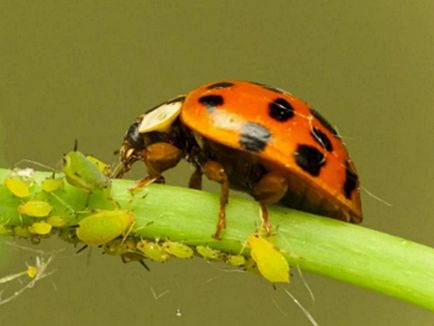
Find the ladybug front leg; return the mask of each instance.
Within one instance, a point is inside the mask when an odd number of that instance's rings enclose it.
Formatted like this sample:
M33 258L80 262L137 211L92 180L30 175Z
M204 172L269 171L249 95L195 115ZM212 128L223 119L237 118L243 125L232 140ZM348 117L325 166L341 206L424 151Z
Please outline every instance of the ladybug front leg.
M180 149L173 145L169 143L160 142L162 143L155 143L148 146L143 152L143 159L148 169L148 176L137 181L135 185L129 191L135 192L138 190L155 181L160 181L158 182L164 183L164 179L161 174L165 171L177 165L183 155L183 153Z
M279 202L282 198L286 192L288 187L286 179L278 173L270 172L266 174L254 185L252 193L253 197L259 202L260 206L260 211L262 222L262 228L266 231L267 235L271 235L272 231L272 226L269 220L268 213L266 206L268 204L273 204Z
M226 228L225 207L228 201L229 189L229 181L223 166L219 163L215 161L208 161L202 165L202 172L206 175L208 179L219 182L221 184L220 201L220 205L219 216L216 228L216 233L212 236L216 239L220 239L220 232Z

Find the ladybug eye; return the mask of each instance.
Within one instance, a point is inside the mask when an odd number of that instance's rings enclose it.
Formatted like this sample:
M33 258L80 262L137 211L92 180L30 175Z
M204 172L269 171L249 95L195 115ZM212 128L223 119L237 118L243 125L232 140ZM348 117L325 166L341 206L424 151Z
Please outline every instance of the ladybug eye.
M129 128L126 135L126 139L131 146L135 149L141 149L145 147L145 146L143 138L139 132L138 127L138 122L134 122Z
M183 101L182 99L177 101L170 101L163 104L145 115L138 126L138 133L159 132L167 132L180 113Z

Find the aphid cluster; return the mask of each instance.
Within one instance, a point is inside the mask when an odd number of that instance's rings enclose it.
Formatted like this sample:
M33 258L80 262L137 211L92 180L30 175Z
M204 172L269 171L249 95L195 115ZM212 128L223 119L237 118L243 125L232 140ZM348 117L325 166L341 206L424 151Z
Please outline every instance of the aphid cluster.
M244 254L234 255L223 252L204 245L199 245L193 246L178 242L168 240L162 241L155 240L155 241L131 238L118 238L104 245L104 253L111 255L119 255L124 262L139 261L148 269L144 261L148 259L155 262L163 263L168 261L170 257L183 258L183 259L190 258L196 255L210 261L220 261L228 263L236 267L244 268L245 270L259 274L272 283L289 283L290 269L288 263L280 250L268 240L255 234L248 237L246 245L250 252L249 257Z
M59 177L54 174L40 181L36 181L31 170L27 169L17 169L4 179L3 184L13 200L17 202L16 212L19 216L21 223L15 223L15 226L1 225L0 233L26 238L31 238L34 244L56 231L63 240L76 244L80 242L88 246L102 247L105 254L120 256L125 263L136 261L140 263L147 269L146 260L164 263L172 257L183 259L188 259L195 255L210 261L223 261L235 266L259 273L265 278L272 282L288 282L289 269L286 261L278 250L266 240L257 236L248 237L246 244L251 253L251 258L245 253L237 255L225 253L205 245L189 245L182 242L165 239L150 240L133 237L130 232L134 229L136 217L133 211L119 208L90 210L85 208L78 212L62 199L66 179L67 183L89 194L96 192L102 192L106 194L108 202L113 202L110 192L111 181L109 176L110 170L107 165L93 157L87 157L77 151L72 151L64 156L64 177Z
M15 168L4 180L3 185L11 195L11 200L17 202L17 208L15 215L19 215L19 223L12 223L8 227L8 221L1 226L1 233L27 238L31 238L33 242L38 243L42 237L50 235L54 230L58 230L61 238L76 243L79 239L86 243L105 244L124 232L125 225L131 224L134 219L133 214L120 210L111 211L101 210L95 213L87 210L86 206L93 192L102 192L106 202L112 206L113 202L110 192L111 180L109 176L111 171L108 165L91 156L86 156L74 149L63 157L63 174L53 172L51 176L39 181L35 179L33 169L28 168L22 169ZM88 194L82 210L73 209L64 199L63 192L65 185L65 180L71 185ZM108 227L103 231L107 234L97 234L102 229L101 220ZM83 220L79 222L79 229L73 226L74 221L79 220L84 216ZM93 227L94 231L89 231L89 224ZM12 220L14 214L10 211ZM121 231L112 231L117 228Z
M26 238L31 238L34 243L39 242L41 237L47 236L51 233L52 229L60 227L61 221L64 221L64 217L57 215L53 215L54 209L51 196L63 189L63 179L54 177L54 175L43 180L38 185L33 176L33 170L28 168L26 169L14 169L11 174L4 179L3 184L12 197L11 199L17 202L17 213L21 223L13 227L9 226L5 223L2 227L8 234ZM42 193L34 190L38 187L42 188Z

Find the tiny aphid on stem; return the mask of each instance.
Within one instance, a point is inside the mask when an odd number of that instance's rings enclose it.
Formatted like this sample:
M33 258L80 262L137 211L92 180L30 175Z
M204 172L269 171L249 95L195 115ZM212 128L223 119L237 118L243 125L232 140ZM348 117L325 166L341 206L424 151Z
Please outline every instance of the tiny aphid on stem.
M40 235L47 235L51 232L52 228L52 225L46 222L34 222L29 228L29 232L33 234Z
M66 154L63 158L63 172L68 183L87 192L91 192L95 190L109 189L111 185L111 179L103 173L95 162L89 159L79 151L75 150Z
M154 261L159 262L166 262L169 258L169 254L156 242L154 242L146 240L141 240L137 243L136 248L148 258Z
M176 242L167 240L162 243L162 245L163 249L169 254L178 258L190 258L192 257L194 253L193 249L188 246L187 245L180 242Z
M223 259L223 255L221 251L213 249L207 246L198 245L197 247L196 245L196 250L199 255L208 260L221 260Z
M282 253L269 241L257 235L252 235L248 237L247 244L250 249L250 253L252 258L256 263L258 269L262 276L271 282L280 282L289 283L289 265Z
M44 201L38 200L30 200L20 205L17 210L20 215L26 215L32 217L40 218L47 217L53 209L53 206L52 206L48 203Z
M30 196L30 187L28 182L27 182L22 178L18 176L9 176L5 178L4 183L8 190L15 196L19 198L25 198Z
M95 164L98 168L105 176L110 177L110 176L112 173L112 171L111 166L102 161L95 157L91 155L86 156L86 159Z
M145 269L150 270L144 261L146 257L143 253L139 252L136 248L137 241L136 238L129 237L125 239L117 238L104 245L104 249L103 253L114 256L120 256L123 262L127 263L136 261L140 263Z
M50 177L45 179L41 182L41 189L46 192L48 193L52 193L57 191L63 189L64 185L64 183L63 178L54 178Z
M78 227L76 230L76 234L79 239L87 245L91 245L96 246L103 245L115 239L120 236L126 236L136 219L135 214L129 211L117 209L118 210L100 210L85 217L78 223Z

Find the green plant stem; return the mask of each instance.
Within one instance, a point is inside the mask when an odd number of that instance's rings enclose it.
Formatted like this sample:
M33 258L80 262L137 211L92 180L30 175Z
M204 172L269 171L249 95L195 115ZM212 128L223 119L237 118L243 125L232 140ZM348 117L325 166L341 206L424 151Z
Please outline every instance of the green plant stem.
M298 265L301 269L327 276L390 295L429 309L434 310L434 249L414 242L358 226L273 205L268 211L277 235L271 239L283 252L289 263L293 266ZM226 211L228 228L223 232L221 241L213 240L211 236L214 232L219 204L219 198L217 194L166 185L153 184L132 199L127 189L134 181L122 180L113 180L112 196L124 208L129 207L137 216L134 233L145 238L168 238L175 241L182 241L191 245L206 244L213 248L222 250L229 253L239 253L249 235L254 233L260 222L258 205L255 201L231 197ZM16 212L17 204L23 200L13 198L4 186L0 186L0 223L13 225L21 222ZM82 210L87 195L82 191L67 185L64 191L59 191L58 196L75 210ZM103 195L94 195L90 200L89 209L107 205ZM0 183L11 171L0 169ZM35 178L40 180L49 174L38 172ZM70 221L71 226L77 221Z

